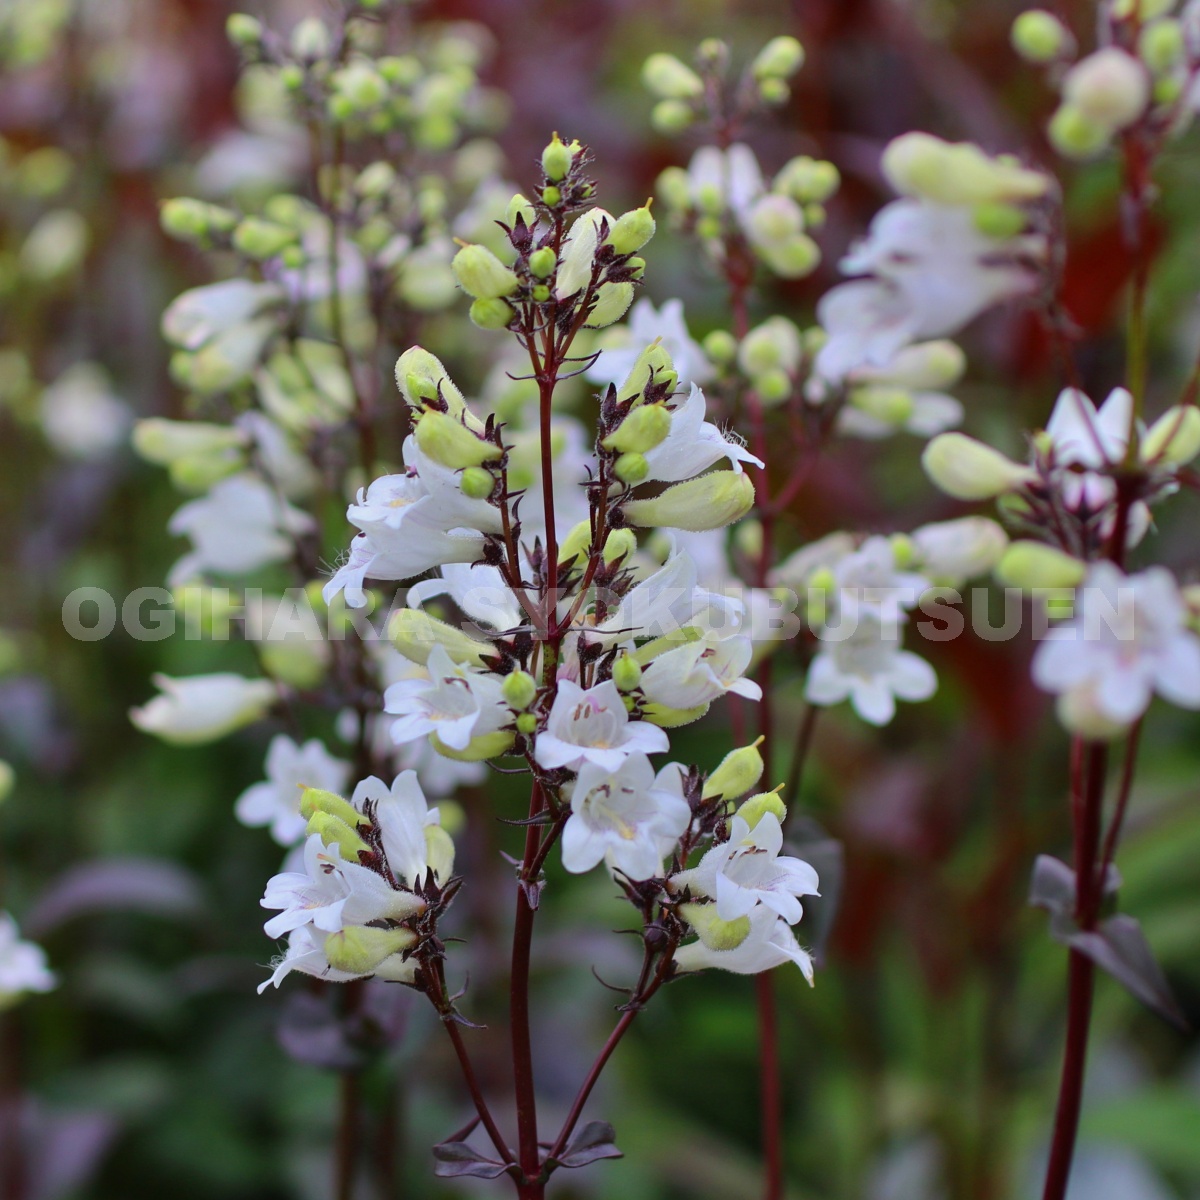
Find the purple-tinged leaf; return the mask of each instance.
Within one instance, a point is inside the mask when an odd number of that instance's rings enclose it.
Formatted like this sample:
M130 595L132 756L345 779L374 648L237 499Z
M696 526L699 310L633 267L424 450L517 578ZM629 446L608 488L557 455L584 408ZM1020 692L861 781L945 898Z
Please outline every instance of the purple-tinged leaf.
M494 1179L505 1173L510 1168L504 1163L485 1157L464 1141L447 1141L433 1146L433 1152L436 1162L434 1174L440 1178L469 1177L485 1179Z
M555 1160L559 1166L570 1169L580 1168L599 1160L624 1157L615 1144L615 1132L610 1123L599 1121L592 1121L584 1125L562 1154Z

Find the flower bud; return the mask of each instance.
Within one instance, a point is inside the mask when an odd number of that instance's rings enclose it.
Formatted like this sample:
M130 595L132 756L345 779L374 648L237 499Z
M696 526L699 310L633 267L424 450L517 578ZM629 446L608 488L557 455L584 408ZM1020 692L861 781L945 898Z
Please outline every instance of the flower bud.
M776 244L771 243L755 245L758 256L773 273L781 278L790 279L802 278L812 273L820 263L820 249L812 239L804 234L797 234Z
M719 329L711 332L704 338L702 345L706 357L715 364L723 366L732 363L737 356L738 348L738 342L729 331Z
M704 89L703 81L699 75L675 56L667 53L655 53L646 58L642 71L642 81L650 92L661 99L674 100L688 100L697 99L703 95Z
M601 443L604 449L621 453L634 452L643 454L661 444L668 435L671 427L671 413L662 403L640 405L632 409L614 432L603 439Z
M505 215L505 223L511 227L515 227L518 222L518 217L523 218L524 224L531 228L536 224L536 213L530 201L523 194L517 193L509 200Z
M253 260L261 261L275 256L296 241L296 231L283 225L256 217L248 217L239 223L233 234L233 245L238 252Z
M924 470L935 486L949 495L962 500L978 500L991 499L1035 481L1037 477L1034 471L1013 461L984 443L960 433L944 433L933 438L925 448L921 460Z
M552 140L543 151L541 158L542 169L547 178L554 183L562 181L567 175L572 167L575 155L570 146L561 141L556 131Z
M1151 22L1143 27L1139 35L1138 44L1138 55L1154 75L1164 75L1180 63L1185 56L1186 48L1182 27L1179 21L1169 18Z
M537 279L546 279L552 276L557 266L557 257L551 247L544 247L531 253L528 260L530 273Z
M658 703L647 703L643 705L642 716L648 722L661 728L672 729L696 722L705 716L709 710L711 704L707 702L694 707L683 709L671 707ZM633 697L625 696L626 707L631 709L633 705Z
M18 261L21 276L39 282L48 282L65 277L77 269L86 256L91 238L89 227L83 217L72 209L60 208L50 210L39 217L21 245Z
M459 762L474 762L487 760L504 755L512 748L515 738L512 732L501 730L473 738L464 749L459 750L446 746L436 734L430 734L430 744L439 755Z
M612 226L607 242L618 255L633 254L649 242L655 233L656 223L650 211L651 202L649 199L643 207L629 211L621 215Z
M649 463L643 454L635 452L630 452L621 455L616 461L613 468L615 476L622 482L634 486L644 481L649 474Z
M765 76L756 80L756 87L759 98L764 104L774 106L786 103L791 94L791 90L785 80L772 76Z
M933 582L951 584L987 573L995 567L1008 545L1008 537L1001 526L989 518L970 516L953 520L928 524L918 528L906 542L906 560L901 562L901 554L897 553L897 564L902 570L917 569Z
M1067 27L1053 14L1045 10L1033 9L1020 14L1013 23L1011 34L1011 43L1017 54L1027 62L1038 64L1044 64L1069 57L1075 50L1075 39Z
M1049 186L1050 178L1041 172L1024 168L1011 158L989 156L973 143L950 143L927 133L913 132L895 138L885 149L881 165L886 178L899 193L950 205L1032 200L1044 196Z
M896 427L901 427L912 417L914 410L914 399L911 393L901 388L872 386L852 388L848 395L848 404L881 422Z
M240 451L247 445L248 437L243 429L209 422L177 421L163 418L144 418L135 424L131 440L136 453L146 461L167 467L177 460L196 456L223 455L231 451L238 452L237 461L241 461Z
M597 292L597 298L589 313L585 324L586 328L595 329L607 327L623 317L632 303L634 294L633 284L626 282L607 282L601 284Z
M338 819L351 828L372 824L370 820L344 798L332 792L322 789L307 787L302 790L299 806L300 814L308 821L318 812L323 812Z
M631 692L640 686L642 675L642 669L639 663L627 653L619 656L613 664L612 679L617 688L622 692Z
M483 425L468 409L461 392L452 381L441 361L422 347L414 346L400 355L395 368L397 387L416 416L424 412L425 402L440 396L447 405L449 415L465 422L472 429L482 433Z
M334 73L331 78L331 83L338 97L342 99L352 112L362 112L375 108L388 97L388 84L372 65L362 60L355 60Z
M525 671L519 669L512 672L503 679L502 690L503 696L510 707L518 711L528 709L537 696L537 684L532 675Z
M687 171L681 167L673 166L664 169L659 175L655 186L656 194L671 212L681 212L687 210L691 203L691 185Z
M343 927L340 931L326 935L324 946L324 953L331 967L335 970L353 975L365 975L374 972L387 958L412 948L418 941L416 934L406 928L383 928L359 925Z
M482 245L466 245L459 250L452 262L452 269L460 285L467 294L479 299L496 299L512 294L520 285L515 273L501 262L492 252Z
M640 646L633 652L633 656L642 667L646 666L660 656L668 651L699 640L704 636L701 630L694 626L684 626Z
M978 231L986 236L1001 240L1006 240L1015 237L1023 231L1027 223L1026 213L1021 209L1013 205L996 202L991 202L975 206L972 212L973 224Z
M339 847L343 860L352 863L358 863L360 854L370 854L370 847L351 825L328 812L318 808L310 815L306 828L306 835L318 834L323 844L328 847L335 845Z
M479 437L454 416L433 409L424 413L417 422L415 436L419 448L436 463L455 470L480 466L486 462L498 460L503 456L503 448Z
M300 59L314 61L329 55L331 48L331 37L328 27L318 18L310 17L302 20L294 27L290 42L291 53Z
M1119 20L1126 20L1136 15L1142 23L1148 22L1170 11L1178 0L1112 0L1110 11L1112 16Z
M1142 461L1148 464L1172 466L1182 466L1200 454L1200 410L1194 405L1171 407L1151 427L1142 440L1140 447Z
M637 541L636 534L631 530L627 529L611 530L607 537L603 548L602 555L605 565L609 565L621 559L627 559L637 551Z
M1047 135L1051 144L1059 154L1068 159L1081 160L1096 156L1107 148L1111 139L1111 132L1107 126L1094 121L1075 105L1063 104L1054 113L1047 128Z
M800 331L794 323L781 315L768 319L747 334L739 346L738 361L743 372L754 379L774 369L780 369L791 375L798 369L802 356L802 349Z
M1029 540L1018 540L1011 543L995 568L996 579L1003 585L1031 592L1037 589L1073 588L1081 583L1086 573L1086 564L1061 550L1045 544Z
M787 808L776 790L751 796L738 807L735 814L744 820L752 831L766 813L771 813L782 823L787 817Z
M762 522L754 519L750 519L738 523L733 532L733 543L737 551L751 561L758 561L762 556L765 544L765 537Z
M748 234L753 244L782 242L804 231L803 213L796 201L785 195L770 192L758 200L750 210L747 219Z
M434 646L439 645L443 647L452 661L457 664L482 665L483 659L491 651L489 646L470 637L467 633L416 608L401 608L394 613L388 622L388 636L393 646L406 658L421 665L425 665Z
M518 732L528 737L532 735L536 732L538 725L538 719L536 715L530 712L523 712L517 716L515 724Z
M227 18L226 27L226 34L232 44L242 47L249 47L258 45L261 41L263 34L263 27L261 22L252 16L242 13L233 13Z
M143 731L176 745L198 745L212 742L245 725L255 722L265 715L278 696L277 686L269 680L247 679L232 673L217 673L175 679L158 673L152 679L162 693L140 707L131 709L129 715L133 724Z
M814 159L808 156L798 156L788 161L775 177L772 187L774 191L787 195L802 204L823 204L833 196L840 184L840 176L835 166L830 162Z
M754 59L751 65L751 71L755 79L760 80L771 78L787 79L796 73L804 63L805 53L801 44L796 38L789 36L777 36L767 43Z
M759 782L765 769L759 748L764 739L760 737L752 745L739 748L729 752L715 770L708 775L702 793L702 799L731 800L746 793Z
M396 183L397 175L395 168L388 162L380 160L370 164L360 172L354 184L355 192L364 199L383 199Z
M469 310L470 321L481 329L498 330L507 328L512 321L515 314L514 309L506 300L498 298L474 299Z
M696 118L696 113L689 103L679 100L665 99L657 102L653 107L651 113L651 124L656 131L667 136L674 136L684 132L692 125Z
M444 882L452 875L455 856L455 846L449 832L439 824L425 825L424 832L426 847L426 862L428 868L439 882Z
M730 951L743 943L750 934L750 922L747 916L739 917L732 921L725 921L718 917L715 904L684 903L679 910L680 914L695 931L703 945L713 951Z
M629 524L642 527L659 527L699 532L723 527L745 516L753 506L755 498L754 487L748 475L728 470L718 470L697 478L673 485L658 496L648 499L630 501L624 505L623 512Z
M230 210L188 197L180 197L164 201L160 209L160 222L163 229L168 235L179 240L194 241L206 238L215 232L229 232L237 223L237 215Z
M1146 109L1149 100L1150 82L1144 66L1129 54L1113 45L1097 51L1075 64L1063 80L1063 96L1067 105L1084 115L1087 119L1111 132L1123 129L1137 121Z
M650 384L661 385L666 382L673 387L677 377L671 356L659 338L640 353L618 391L618 400L623 403L640 398Z

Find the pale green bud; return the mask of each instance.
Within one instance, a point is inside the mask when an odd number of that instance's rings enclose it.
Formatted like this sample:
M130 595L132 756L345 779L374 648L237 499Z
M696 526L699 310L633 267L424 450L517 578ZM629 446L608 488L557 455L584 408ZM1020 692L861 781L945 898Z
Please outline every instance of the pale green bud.
M1193 405L1170 408L1154 423L1141 441L1140 450L1142 461L1149 464L1173 466L1182 466L1200 454L1200 409Z
M752 831L766 813L771 813L782 823L786 818L788 809L776 791L772 791L751 796L738 807L735 814L744 820Z
M589 553L592 541L592 529L590 520L584 520L577 523L559 545L559 552L558 557L560 565L568 564L576 559Z
M767 43L751 63L751 71L756 79L776 78L785 79L795 74L804 63L805 53L801 44L796 38L789 36L777 36Z
M425 825L424 832L426 847L426 864L440 883L449 878L453 871L455 856L455 846L449 832L439 824Z
M476 432L483 432L483 423L469 411L461 392L450 378L441 361L422 347L414 346L402 354L396 363L395 374L397 385L405 400L418 416L424 411L424 401L434 399L439 393L447 405L449 415L463 421Z
M297 58L313 61L327 56L331 49L331 36L328 28L319 18L310 17L302 20L294 27L290 43L291 51Z
M388 84L372 65L362 60L356 60L333 74L331 81L338 95L344 98L353 111L362 112L375 108L388 97Z
M1150 98L1150 81L1145 67L1133 56L1113 45L1096 51L1074 65L1063 80L1063 96L1066 105L1084 115L1090 122L1111 132L1125 128L1137 121L1145 111Z
M989 156L973 143L950 143L927 133L912 132L893 139L885 149L881 165L886 178L900 194L923 197L938 203L953 205L1032 200L1045 195L1050 184L1049 177L1041 172L1024 168L1010 158Z
M544 204L552 208L558 206L561 201L562 197L561 191L559 187L552 185L542 189L541 199Z
M467 294L480 299L494 299L511 295L520 286L516 274L483 245L468 245L461 248L452 260L452 268L459 283Z
M1091 158L1101 153L1109 146L1112 134L1108 127L1092 120L1084 112L1073 105L1063 104L1054 113L1047 128L1047 136L1052 146L1065 158L1076 160Z
M618 391L618 399L623 402L640 397L650 383L661 384L669 381L672 387L677 380L673 362L666 348L660 340L656 340L640 354Z
M350 828L360 827L371 823L368 818L342 797L328 790L307 787L302 790L299 805L300 814L308 821L320 811L338 819Z
M734 547L750 561L756 561L760 559L764 550L765 540L764 530L761 521L749 519L737 524L733 532Z
M903 426L911 417L914 411L914 399L911 393L901 388L871 386L852 388L848 396L848 401L853 407L886 424L897 427Z
M752 381L755 392L763 406L772 407L785 401L792 395L793 385L791 377L781 369L773 369L754 377Z
M205 238L216 232L228 232L234 228L237 222L236 214L229 210L188 197L178 197L163 202L160 209L160 223L165 233L179 240L194 241Z
M892 550L895 564L897 568L903 571L911 570L915 567L917 559L917 549L911 537L903 533L891 534L888 540ZM963 520L972 520L972 518L966 518Z
M434 646L441 645L453 663L482 666L483 658L491 652L487 644L477 641L462 630L436 618L420 609L403 607L394 613L388 622L388 637L394 647L406 658L421 665L425 665Z
M1154 75L1163 75L1170 71L1184 59L1186 49L1182 26L1178 20L1168 18L1149 23L1142 28L1138 41L1138 55Z
M518 711L528 709L536 698L538 690L536 680L526 671L518 669L505 676L502 686L502 692L505 700L511 708Z
M248 258L258 261L273 257L297 240L295 230L283 225L256 217L249 217L240 222L233 234L233 244L235 249Z
M691 187L687 170L677 166L672 166L664 169L659 175L655 185L656 195L672 212L686 211L691 205Z
M775 177L772 187L775 191L789 196L803 204L823 204L832 197L840 185L840 175L832 163L807 156L798 156L788 161Z
M474 299L469 310L470 319L477 327L488 330L498 330L507 328L515 315L514 308L505 300L500 298Z
M1183 79L1177 73L1160 77L1154 81L1153 94L1154 103L1164 106L1174 105L1182 96L1185 84Z
M530 201L522 194L516 193L510 200L505 213L505 223L511 227L515 227L518 216L522 217L526 225L532 228L536 222L536 213Z
M10 796L15 784L15 773L11 765L6 760L0 760L0 805Z
M711 704L707 702L698 706L684 709L670 707L659 703L645 703L642 708L642 715L645 720L661 728L669 729L678 728L695 722L703 718L709 710ZM625 696L626 708L632 709L634 701L632 696Z
M542 154L541 161L543 172L550 181L556 183L562 181L568 174L572 167L575 155L570 147L560 139L556 131L551 142L547 145Z
M737 341L732 334L724 330L714 330L705 337L702 344L706 356L715 364L724 366L733 362L737 355L738 347Z
M751 378L756 378L778 368L791 375L798 369L802 356L802 348L800 332L796 325L785 317L777 316L768 319L747 334L739 346L738 361L743 372Z
M309 818L306 828L306 835L318 834L323 844L328 847L336 845L340 848L343 860L352 863L358 863L360 854L370 854L370 847L348 823L321 809L317 809Z
M263 34L263 27L260 21L252 16L242 13L234 13L229 16L226 23L226 33L232 44L242 47L250 47L258 45L261 41Z
M765 76L755 81L759 97L764 104L776 106L783 104L790 98L791 90L785 80L771 76Z
M438 754L455 761L468 762L483 761L504 755L511 749L515 739L513 733L501 730L473 738L464 749L460 750L447 747L436 734L430 735L430 743Z
M978 500L991 499L1035 481L1037 477L1034 471L1013 461L987 445L960 433L945 433L937 436L928 443L921 457L922 466L934 485L952 497L963 500Z
M1027 223L1027 217L1024 211L1016 206L1000 203L987 203L975 207L972 212L973 222L977 230L986 236L1001 239L1013 238L1022 232Z
M604 449L621 453L635 452L643 454L659 445L669 435L671 424L671 412L662 404L643 404L632 409L614 432L602 440L601 444Z
M46 146L28 153L20 160L16 170L16 184L23 195L36 199L45 200L59 193L69 182L74 169L70 156L56 146Z
M816 243L805 234L797 234L777 243L758 244L755 248L758 255L772 272L782 278L789 279L802 278L812 273L820 263L820 250Z
M48 282L68 275L79 267L86 256L91 238L89 227L81 214L70 209L60 208L44 213L29 232L21 246L18 261L21 274L27 278L42 282Z
M655 233L656 223L650 211L651 200L642 207L626 212L615 221L608 236L607 241L618 255L633 254L649 242Z
M650 466L643 453L630 452L621 455L616 461L613 468L615 476L624 483L634 486L644 481L649 474Z
M221 455L231 450L240 451L249 442L246 433L239 428L208 422L171 420L164 418L146 418L136 422L131 439L135 452L145 460L166 467L176 460L201 455Z
M619 691L627 693L631 692L640 686L642 675L642 669L640 665L633 657L626 653L619 656L613 664L612 679Z
M806 593L806 617L811 628L816 629L825 623L828 618L828 613L837 590L837 581L831 568L825 566L814 570L807 582Z
M207 492L214 484L244 468L246 464L245 456L237 451L227 451L216 454L200 454L176 458L167 465L172 485L179 491L197 494Z
M707 776L702 793L702 799L731 800L746 793L759 782L765 769L759 747L764 739L760 737L751 745L736 749L728 753L717 767Z
M534 714L529 712L525 712L518 715L515 724L518 732L526 736L530 736L536 732L538 724L538 717Z
M747 220L748 232L751 239L756 245L760 243L782 242L802 232L804 228L803 212L797 202L786 195L771 192L759 199L750 210Z
M674 100L689 100L701 98L704 91L703 81L699 75L674 55L663 53L655 53L646 58L642 71L642 81L650 92L661 99Z
M557 267L557 256L551 247L543 247L531 253L528 260L530 273L538 279L546 279L552 276Z
M411 949L418 941L416 934L406 928L384 928L360 926L344 926L340 931L327 935L324 944L324 953L332 969L354 975L372 974L388 957Z
M653 107L651 113L651 124L656 131L666 136L674 136L684 132L695 122L696 114L691 105L681 100L665 99L657 102Z
M695 931L703 944L710 950L719 951L733 950L744 942L750 933L750 921L748 916L739 917L732 921L724 921L717 915L716 904L687 903L680 906L680 914Z
M1029 63L1044 64L1068 57L1075 51L1075 40L1068 28L1053 14L1044 10L1034 9L1020 14L1013 23L1011 34L1011 44L1018 55Z
M1051 588L1073 588L1082 581L1086 572L1086 564L1061 550L1045 544L1028 540L1016 540L1009 545L995 568L995 576L1002 585L1028 591Z
M628 310L633 301L634 293L633 285L628 282L608 282L600 284L597 294L597 298L585 322L585 328L597 329L606 327L621 319Z
M754 505L754 486L747 474L728 470L718 470L697 478L673 485L657 497L627 502L623 509L626 520L634 526L667 528L698 532L724 527L746 515Z
M668 651L699 640L704 634L694 626L684 626L638 647L632 655L640 665L644 667Z
M637 551L637 541L636 534L631 530L627 529L611 530L606 539L602 553L603 561L607 566L620 559L627 559Z
M354 185L356 193L366 199L382 199L395 185L397 177L395 169L390 163L381 160L370 164L358 175Z
M1113 16L1122 20L1128 19L1136 14L1141 22L1145 23L1165 14L1174 7L1176 0L1112 0L1111 11Z
M489 499L495 487L495 478L489 471L482 467L469 467L463 470L460 480L460 487L464 495L472 499Z

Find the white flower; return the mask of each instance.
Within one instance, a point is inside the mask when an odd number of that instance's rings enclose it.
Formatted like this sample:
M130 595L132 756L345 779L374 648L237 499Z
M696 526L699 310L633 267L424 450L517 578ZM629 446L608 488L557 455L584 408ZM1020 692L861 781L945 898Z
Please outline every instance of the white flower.
M718 918L724 921L733 921L749 914L760 903L792 925L804 915L799 896L818 895L819 880L816 871L800 858L779 855L783 845L782 828L776 814L768 812L761 816L752 831L744 818L735 815L731 822L729 840L714 846L706 852L698 865L673 877L672 883L678 887L688 887L692 892L715 899Z
M40 396L39 419L46 439L56 451L65 456L85 460L97 460L108 456L124 442L133 420L132 411L126 403L113 394L105 373L94 363L79 363L67 370Z
M674 709L691 709L700 707L730 692L751 700L760 700L762 695L760 686L744 676L753 655L753 644L748 636L734 636L722 639L710 634L699 640L682 645L657 656L643 671L641 686L647 700Z
M1110 563L1097 563L1091 569L1078 594L1078 614L1074 620L1051 631L1033 656L1033 678L1040 688L1060 695L1086 691L1097 714L1118 725L1129 725L1147 709L1154 692L1182 707L1200 710L1200 638L1186 627L1187 611L1174 578L1166 569L1158 566L1128 577Z
M312 494L320 484L320 475L309 459L295 447L283 429L264 413L251 411L239 415L235 422L236 428L249 434L254 442L258 463L269 478L288 499L302 499Z
M922 575L929 579L952 586L991 571L999 561L1008 545L1008 536L997 523L987 518L973 516L923 525L912 533L911 540L916 560Z
M815 705L832 705L848 699L861 718L875 725L883 725L891 720L895 711L895 699L918 701L928 699L936 689L936 676L929 664L914 653L900 649L899 641L885 637L879 618L864 612L858 619L851 635L839 641L823 640L821 649L811 664L806 686L806 698Z
M172 515L168 525L170 533L191 538L194 550L180 559L170 571L168 581L172 586L190 581L208 570L222 574L244 574L291 557L294 537L316 528L312 517L286 503L258 476L244 472L219 481L206 496L186 503Z
M1133 403L1131 394L1125 388L1115 388L1097 410L1086 395L1077 389L1067 388L1060 393L1045 430L1052 445L1054 466L1062 469L1057 478L1067 505L1074 510L1085 506L1092 511L1097 511L1109 502L1115 493L1114 479L1096 472L1122 462L1127 449Z
M839 612L851 620L861 612L877 614L882 621L892 626L903 619L903 611L916 605L921 595L928 587L928 581L919 574L897 570L893 546L886 537L874 536L867 539L856 551L839 559L832 568L838 591L837 596Z
M217 335L256 316L264 309L283 302L284 292L275 284L259 283L236 278L184 291L168 306L163 315L161 325L163 336L172 344L186 350L195 351Z
M807 587L812 576L818 571L832 568L855 551L855 540L852 534L844 532L836 532L827 535L795 551L772 571L769 580L773 585L789 587L799 591Z
M330 964L324 948L325 936L315 930L312 925L302 925L290 933L286 953L274 962L272 976L258 987L259 995L271 986L278 988L287 975L296 971L332 982L348 982L363 976L334 968ZM414 959L404 960L400 954L394 954L378 965L371 973L376 978L395 982L412 983L415 978L417 963Z
M390 788L378 777L370 777L356 785L351 802L356 809L371 817L379 827L382 846L390 870L397 881L408 887L418 887L423 884L430 864L427 830L440 825L440 814L437 808L430 809L415 771L410 769L397 774Z
M496 632L503 632L523 625L527 619L511 588L498 568L484 564L453 563L442 565L440 578L422 580L410 587L406 599L410 607L421 608L427 600L448 595L464 615L481 626Z
M585 762L614 772L628 756L635 753L647 754L663 752L669 748L668 736L659 728L644 721L630 721L620 693L611 679L586 690L573 681L564 679L559 682L558 691L551 709L545 730L537 736L534 754L539 764L549 769L560 767L578 768Z
M798 965L810 985L813 980L813 966L811 958L799 945L787 922L765 905L759 904L752 909L748 917L750 928L748 936L737 946L728 950L713 950L699 941L680 947L676 952L674 960L676 968L682 972L716 968L744 975L757 974L791 961Z
M237 820L250 827L268 826L275 841L286 847L294 845L303 835L306 823L298 808L303 789L310 787L340 793L348 780L350 765L330 755L318 739L310 739L301 746L285 735L279 734L271 740L265 762L267 781L253 785L242 793L235 805Z
M391 738L397 744L403 744L434 733L445 746L455 750L464 750L472 739L498 730L512 718L503 701L499 677L454 664L441 644L433 646L426 664L428 679L413 678L390 685L385 694L385 711L398 717L391 727Z
M43 993L52 990L57 984L57 977L47 968L45 952L36 943L21 939L16 922L9 913L0 910L0 1010L16 1002L26 992Z
M672 411L670 428L666 439L644 454L650 470L646 481L677 482L689 479L705 471L723 458L727 458L735 471L741 471L743 461L761 468L764 463L736 440L731 440L716 426L704 420L706 405L704 393L693 383L688 399Z
M657 311L649 298L642 298L631 308L624 344L604 349L586 373L588 379L594 382L619 386L631 372L640 354L656 340L660 341L673 362L681 387L706 382L712 375L711 365L700 347L689 335L684 316L683 302L678 299L667 300Z
M586 761L580 769L571 794L571 814L562 832L563 867L574 874L589 871L602 860L634 881L652 878L661 873L663 857L684 833L691 819L690 808L680 791L657 786L655 772L645 754L632 754L613 770Z
M743 143L735 143L723 151L715 146L703 146L694 153L688 168L688 175L693 206L702 211L725 208L731 211L743 227L747 223L753 203L766 191L763 175L753 150Z
M191 745L211 742L264 716L277 697L277 686L269 680L252 680L233 673L215 673L188 677L169 677L163 674L155 674L152 680L161 693L142 706L131 709L129 715L135 726L172 744Z
M560 264L556 277L556 296L561 302L586 288L592 280L595 254L599 243L600 225L605 221L610 231L615 222L611 214L602 208L594 207L577 218L564 241Z

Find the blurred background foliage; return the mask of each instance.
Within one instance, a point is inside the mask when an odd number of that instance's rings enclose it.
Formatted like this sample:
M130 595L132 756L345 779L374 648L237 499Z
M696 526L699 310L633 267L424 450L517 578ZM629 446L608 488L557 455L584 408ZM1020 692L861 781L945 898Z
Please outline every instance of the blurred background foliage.
M198 750L171 749L134 731L125 712L147 695L149 674L251 669L249 649L194 641L72 640L62 628L61 601L76 586L100 586L117 595L161 582L179 547L164 529L177 500L164 475L116 444L99 454L51 387L72 369L111 401L110 417L181 414L157 327L160 311L184 287L208 281L205 263L158 231L158 201L290 170L236 131L253 102L225 37L221 0L4 0L0 12L0 556L0 756L14 764L17 787L0 809L0 900L47 949L61 986L3 1015L5 1111L20 1105L31 1179L24 1199L326 1197L339 1073L317 1065L365 1062L364 1197L462 1195L432 1182L428 1146L464 1123L467 1106L430 1014L401 988L370 993L356 1045L337 1035L326 998L300 984L255 997L268 954L257 897L279 860L274 844L232 820L233 798L258 777L269 728ZM780 971L790 1192L798 1200L1015 1200L1033 1195L1059 1066L1065 955L1024 902L1033 855L1066 846L1065 741L1029 681L1027 644L969 636L929 649L943 683L939 696L880 733L835 713L820 728L799 806L843 843L847 874L816 990ZM796 33L809 53L790 105L751 138L768 169L801 152L833 160L847 181L821 234L825 267L761 302L805 322L844 248L882 200L877 157L887 138L916 127L1049 162L1040 133L1052 99L1009 50L1010 0L590 0L432 0L413 9L415 22L478 21L493 43L484 81L508 96L508 122L497 135L520 182L554 128L591 145L604 203L617 211L643 200L663 166L685 161L690 147L655 135L637 73L651 49L688 54L701 36L721 36L744 56L776 33ZM722 975L669 987L624 1043L592 1107L615 1122L626 1159L557 1183L557 1193L661 1200L758 1195L754 1005L746 980ZM1200 1057L1196 1040L1174 1033L1104 978L1076 1189L1078 1200L1186 1200L1200 1197ZM1122 866L1122 907L1140 917L1193 1023L1200 1017L1200 723L1165 707L1153 713ZM611 1019L612 998L592 978L627 974L631 949L606 929L623 918L600 874L568 881L556 871L538 968L539 1067L546 1111L565 1105ZM1095 396L1119 381L1121 293L1127 276L1112 169L1102 164L1069 171L1066 305L1079 325L1086 384ZM792 514L802 538L845 527L888 531L955 514L921 479L912 441L835 446L800 494ZM1194 137L1175 143L1162 170L1154 292L1154 409L1178 395L1199 337L1200 161ZM969 331L968 429L1016 449L1019 429L1043 423L1060 382L1048 343L1029 314L1009 310ZM470 794L458 970L470 967L474 1019L502 1013L506 829ZM682 239L663 231L650 248L649 295L683 297L696 335L723 323L723 293ZM459 313L436 328L455 377L479 384L478 338ZM1161 533L1162 558L1181 570L1197 539L1188 509ZM507 1080L506 1048L484 1031L476 1037L484 1082ZM727 729L703 725L687 731L702 762L732 744ZM282 29L320 5L280 2L255 9ZM800 680L779 685L784 727L800 720ZM517 816L521 799L489 780L489 804ZM1090 0L1063 0L1062 13L1086 31Z

